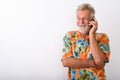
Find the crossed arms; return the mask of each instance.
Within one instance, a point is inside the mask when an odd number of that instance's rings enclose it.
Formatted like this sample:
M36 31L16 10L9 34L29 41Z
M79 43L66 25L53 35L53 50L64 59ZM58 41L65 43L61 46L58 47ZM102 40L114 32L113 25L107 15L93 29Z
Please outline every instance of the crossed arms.
M75 58L62 58L62 63L64 67L79 68L89 68L87 67L95 68L99 69L104 68L105 64L104 62L106 59L106 57L103 51L102 51L97 43L97 41L95 37L95 35L91 35L90 38L90 45L93 58L93 60L83 59L85 60L81 59L83 60Z

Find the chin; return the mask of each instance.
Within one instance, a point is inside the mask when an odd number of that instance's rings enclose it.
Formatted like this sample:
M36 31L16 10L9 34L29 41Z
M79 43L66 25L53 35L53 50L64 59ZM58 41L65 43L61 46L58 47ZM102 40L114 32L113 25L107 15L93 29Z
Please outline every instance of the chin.
M89 33L89 29L86 29L82 30L84 29L79 29L80 33L84 35L88 34Z
M79 30L81 34L85 35L89 33L90 29L88 26L79 26Z

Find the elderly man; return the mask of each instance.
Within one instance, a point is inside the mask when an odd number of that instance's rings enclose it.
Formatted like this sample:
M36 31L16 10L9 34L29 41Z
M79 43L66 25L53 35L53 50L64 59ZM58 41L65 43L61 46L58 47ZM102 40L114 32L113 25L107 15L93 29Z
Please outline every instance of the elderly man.
M93 7L89 4L85 3L81 5L79 5L77 10L76 13L77 21L77 25L79 28L79 29L74 31L70 31L64 36L63 40L64 44L63 49L62 63L64 67L68 67L68 80L106 80L104 67L106 63L110 62L109 61L110 51L109 44L109 40L106 34L104 33L98 33L96 32L98 28L98 23L95 17L95 11Z

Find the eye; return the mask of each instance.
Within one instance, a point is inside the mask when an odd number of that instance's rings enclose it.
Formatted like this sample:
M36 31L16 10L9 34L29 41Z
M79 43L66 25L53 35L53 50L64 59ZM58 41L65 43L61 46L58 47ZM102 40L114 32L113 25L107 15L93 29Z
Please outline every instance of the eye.
M83 18L83 20L88 20L88 18Z

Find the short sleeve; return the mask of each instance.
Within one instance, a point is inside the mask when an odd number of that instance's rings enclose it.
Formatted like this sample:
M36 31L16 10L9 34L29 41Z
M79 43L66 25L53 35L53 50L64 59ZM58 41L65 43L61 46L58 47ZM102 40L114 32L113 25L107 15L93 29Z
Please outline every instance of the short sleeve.
M107 60L106 58L105 63L108 63L109 62L110 50L109 39L107 35L105 34L101 34L100 33L98 43L99 43L101 50L105 53Z
M71 43L70 36L71 36L68 32L63 38L63 54L62 58L68 58L73 57L73 54L71 48Z

